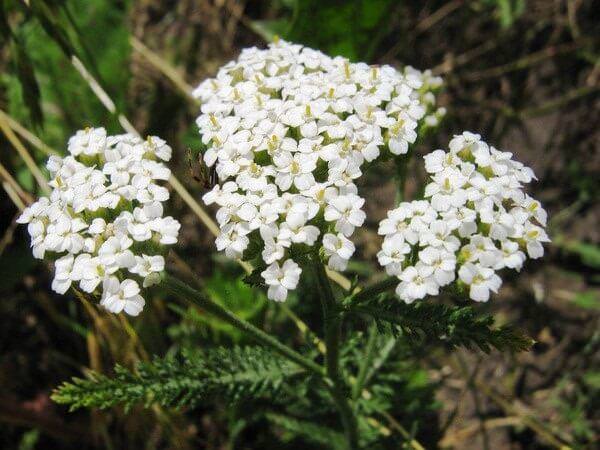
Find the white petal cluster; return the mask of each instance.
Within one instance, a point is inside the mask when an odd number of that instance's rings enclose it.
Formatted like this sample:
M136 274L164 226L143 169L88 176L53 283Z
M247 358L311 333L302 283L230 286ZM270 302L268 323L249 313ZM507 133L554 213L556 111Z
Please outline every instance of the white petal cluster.
M322 248L331 269L344 270L355 249L349 238L365 221L364 199L359 196L355 182L362 174L363 165L376 159L385 152L398 155L407 153L409 145L416 140L418 128L428 116L430 121L444 114L442 109L436 111L433 93L442 80L409 68L400 72L389 66L373 67L363 63L352 63L341 57L331 58L318 51L279 40L264 50L254 48L244 49L238 59L223 66L215 78L202 82L193 93L203 103L197 122L205 147L204 160L207 166L214 167L221 183L203 197L205 204L218 204L217 219L221 232L216 241L217 248L233 258L252 259L249 251L257 242L261 259L267 267L262 276L269 289L269 298L284 301L289 290L296 289L301 268L291 259L295 249L304 246Z
M165 264L162 254L165 245L176 243L180 225L173 217L164 217L162 203L169 198L169 191L158 183L170 178L170 171L163 162L171 159L171 149L161 138L149 137L145 141L133 135L108 136L103 128L89 128L77 132L69 141L67 157L51 156L47 164L51 177L52 192L49 197L43 197L26 209L18 219L19 223L27 224L34 256L40 260L47 256L56 257L53 290L61 294L65 293L73 283L77 283L80 289L88 293L101 292L101 306L115 313L123 311L131 315L138 315L145 304L137 278L144 288L156 283Z
M500 151L482 141L479 135L467 131L451 140L448 151L437 150L424 157L426 170L430 176L430 182L425 189L425 200L401 203L398 208L388 212L387 218L380 222L379 234L386 236L377 258L388 274L399 277L400 283L396 290L397 295L408 303L429 295L437 295L441 288L455 282L467 288L471 299L478 301L488 301L491 292L497 292L503 282L496 272L505 268L520 270L527 256L536 259L544 254L542 243L550 241L545 231L547 215L540 203L523 192L523 186L535 178L531 169L512 159L512 154Z

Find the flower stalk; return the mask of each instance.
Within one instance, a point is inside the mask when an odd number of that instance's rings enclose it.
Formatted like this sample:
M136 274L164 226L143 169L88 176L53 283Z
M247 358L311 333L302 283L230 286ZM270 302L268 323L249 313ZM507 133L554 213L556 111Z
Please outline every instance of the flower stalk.
M328 387L340 414L349 448L358 449L357 419L346 394L347 390L345 382L340 371L339 362L339 348L341 337L342 313L337 304L323 264L318 260L313 263L316 273L323 313L326 353L325 358L327 375L333 384Z
M202 308L206 311L244 332L258 342L270 348L309 371L321 377L325 375L323 368L314 362L310 360L248 322L240 318L225 308L204 296L204 295L178 279L165 272L163 275L161 286L169 292L177 297Z

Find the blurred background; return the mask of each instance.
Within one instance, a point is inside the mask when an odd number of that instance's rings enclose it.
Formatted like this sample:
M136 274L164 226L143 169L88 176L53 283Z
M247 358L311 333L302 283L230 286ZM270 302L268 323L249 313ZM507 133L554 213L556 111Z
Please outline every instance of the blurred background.
M449 112L439 131L418 145L418 155L446 145L452 134L470 129L533 168L539 180L530 189L549 211L551 244L544 259L527 263L523 274L507 274L500 294L480 309L494 314L500 323L515 323L537 341L531 352L514 356L461 351L454 355L439 350L422 355L402 369L397 404L384 421L391 442L402 442L402 429L417 437L425 448L508 449L597 448L600 423L600 235L598 202L600 170L600 4L591 0L360 0L338 1L316 0L242 1L229 0L131 1L86 0L2 1L0 20L0 206L0 447L4 449L300 449L327 448L301 438L287 420L258 404L248 417L249 405L215 401L186 412L157 407L70 413L50 400L51 391L62 382L91 369L110 374L115 363L128 367L155 354L164 355L192 345L209 346L246 342L236 330L160 296L136 319L107 315L82 299L50 293L50 267L30 257L28 233L14 222L21 208L43 192L44 162L52 152L64 153L69 135L86 126L105 126L111 133L121 133L124 126L165 138L174 149L174 172L197 201L205 190L191 177L186 148L198 148L199 139L194 122L199 110L188 92L247 46L264 47L275 35L357 61L431 69L446 82L438 101ZM284 307L268 303L263 293L241 282L242 270L215 255L213 237L188 203L173 192L170 213L182 221L182 238L170 260L173 270L240 315L294 343L299 339L294 317L314 323L313 306L292 297ZM367 201L368 224L355 235L358 251L349 270L365 281L378 271L375 254L380 243L375 227L394 200L393 168L384 165L361 179L360 188ZM424 177L420 158L414 158L409 171L409 194Z

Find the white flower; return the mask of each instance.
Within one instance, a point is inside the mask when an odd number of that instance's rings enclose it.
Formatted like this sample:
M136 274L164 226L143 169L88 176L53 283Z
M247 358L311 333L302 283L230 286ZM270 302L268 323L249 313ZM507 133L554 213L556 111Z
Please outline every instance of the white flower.
M350 236L354 232L354 228L362 225L367 215L360 209L364 203L364 199L352 194L349 194L344 196L340 196L331 200L330 204L326 207L324 217L326 221L335 221L335 230L346 236Z
M278 227L274 223L270 226L264 226L260 228L260 234L265 244L265 246L262 252L262 257L265 263L270 264L283 258L286 248L290 248L291 241L283 239Z
M121 237L113 236L109 237L100 247L98 251L98 255L103 264L111 269L130 268L135 264L135 258L133 252L129 248L133 243L132 239L124 235L120 236Z
M280 302L285 300L287 298L288 290L292 290L295 289L298 283L301 272L300 268L293 260L288 259L281 266L276 262L268 266L261 274L267 285L269 286L267 295L269 299Z
M348 261L355 251L355 247L353 243L342 234L335 235L330 233L328 233L323 236L323 246L325 254L328 258L328 265L331 269L342 271L346 269Z
M319 229L313 225L306 225L307 219L306 213L295 213L289 212L286 217L286 221L281 226L279 237L279 239L293 242L294 243L300 243L312 246L319 236Z
M141 257L137 256L135 257L136 263L130 270L131 273L134 273L144 277L143 286L145 288L157 283L157 277L164 269L166 263L162 255L155 255L151 256L143 254Z
M499 251L492 240L488 237L479 234L471 236L469 243L463 246L460 251L460 255L465 261L472 262L478 261L483 265L487 267L493 267L497 262L500 256Z
M388 129L389 137L389 146L391 153L398 155L407 153L409 144L415 142L417 135L415 129L417 125L417 122L413 120L405 113L400 113L398 118L396 120Z
M494 270L488 267L484 267L479 264L465 263L459 270L459 277L464 283L470 286L469 295L471 299L480 302L488 301L490 296L490 291L496 293L498 292L502 282L499 276L495 274Z
M165 141L155 136L149 136L144 143L144 149L147 153L155 155L158 158L164 161L169 161L172 155L172 151L171 147L167 145Z
M109 277L104 280L103 287L103 293L101 301L101 305L105 307L108 311L115 313L119 313L123 311L132 316L137 316L142 310L145 303L143 297L139 295L140 291L139 285L133 280L127 279L121 282L115 277Z
M248 247L249 241L247 235L250 231L249 228L239 226L236 224L231 223L224 226L221 233L216 240L216 246L219 251L224 250L226 254L229 258L241 258L245 249Z
M427 247L419 252L419 259L423 264L432 268L433 270L433 278L439 286L445 286L454 281L455 277L456 258L454 254L442 248Z
M486 147L488 146L481 141L481 136L477 134L466 131L459 135L455 135L453 139L449 142L449 148L451 153L461 156L464 160L464 156L467 156L478 149L480 145ZM462 155L459 154L462 152Z
M106 130L103 128L87 128L84 130L79 130L74 136L69 139L68 150L73 156L77 156L81 154L89 156L102 152L106 143Z
M383 235L388 235L396 233L402 233L408 226L410 219L412 216L412 210L409 203L402 203L398 208L388 211L387 218L382 220L379 225L378 234Z
M461 161L455 154L451 153L444 152L443 150L436 150L424 156L425 166L426 171L431 174L435 174L443 171L448 168L456 168Z
M529 257L536 259L542 257L544 253L544 251L542 243L550 241L545 231L541 227L534 225L530 223L527 223L524 228L522 239L526 243L526 247Z
M67 255L58 259L55 263L55 272L54 279L52 283L52 289L56 292L60 294L64 294L69 288L73 280L72 272L73 268L74 259L73 255Z
M298 153L294 155L288 152L284 152L273 158L277 169L277 174L275 180L281 190L288 190L292 184L299 190L304 190L308 189L315 184L315 179L312 173L315 169L317 156L309 154Z
M425 197L431 197L431 204L437 211L445 211L452 207L461 207L467 202L467 192L462 188L467 182L467 178L458 170L451 168L447 168L441 171L432 176L433 182L427 185L425 189Z
M507 240L502 242L501 246L502 246L500 257L494 267L497 270L506 267L520 271L526 258L525 254L519 250L519 246L518 243L511 241Z
M476 211L466 207L460 208L452 208L446 211L441 212L441 216L451 230L457 230L458 234L461 238L466 238L476 233L477 231L477 225L476 223L477 215Z
M430 266L416 264L416 266L408 266L400 275L401 282L396 289L396 292L399 297L407 303L412 303L414 300L423 298L427 295L437 295L439 291L439 287L432 275L433 271Z
M150 184L145 187L138 190L135 197L138 201L142 203L159 202L163 202L169 199L169 191L165 188L161 186L154 184Z
M442 248L448 251L453 252L457 251L460 246L460 241L456 236L452 235L452 230L445 221L439 220L434 220L429 226L428 230L422 233L420 241L422 245Z
M84 292L92 293L100 284L106 276L114 273L118 270L116 266L109 267L105 265L99 257L93 257L88 254L79 254L76 263L80 268L80 287Z
M159 234L159 243L165 245L171 245L177 242L179 232L181 225L177 220L170 216L159 218L153 219L150 223L151 229Z
M402 264L406 258L406 254L410 253L411 249L410 245L405 241L402 235L400 233L386 236L382 245L382 250L377 253L378 260L380 265L384 266L388 275L400 275L402 271Z

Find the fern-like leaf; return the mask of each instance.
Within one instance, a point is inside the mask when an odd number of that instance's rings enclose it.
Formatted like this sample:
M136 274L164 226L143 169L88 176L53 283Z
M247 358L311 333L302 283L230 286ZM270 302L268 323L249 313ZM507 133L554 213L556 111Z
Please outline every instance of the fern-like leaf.
M534 341L519 330L509 325L494 327L494 317L487 315L479 317L471 307L455 306L425 302L417 302L412 304L384 299L376 299L355 307L350 307L350 311L366 314L373 317L380 326L391 325L394 331L412 340L438 344L443 344L452 348L461 346L468 348L478 347L488 354L493 348L503 351L510 351L515 352L527 350L533 345Z
M216 396L224 396L233 401L245 398L256 398L276 396L283 382L297 374L302 373L301 369L278 356L258 347L214 348L203 352L187 352L177 357L156 358L151 362L142 362L137 365L135 373L119 366L115 368L114 377L93 373L86 379L77 378L65 383L55 390L51 398L58 403L69 405L71 410L84 407L105 409L117 405L122 405L127 409L137 404L149 405L155 403L165 406L181 407L186 406L193 407Z

